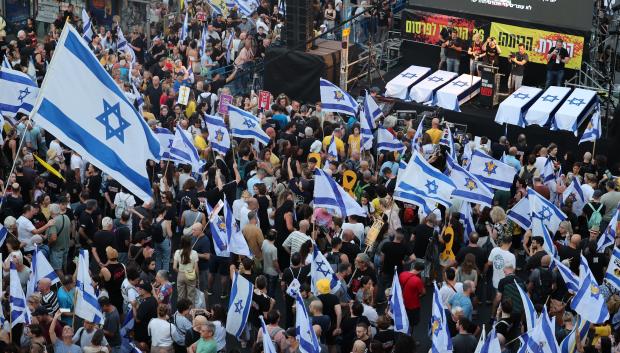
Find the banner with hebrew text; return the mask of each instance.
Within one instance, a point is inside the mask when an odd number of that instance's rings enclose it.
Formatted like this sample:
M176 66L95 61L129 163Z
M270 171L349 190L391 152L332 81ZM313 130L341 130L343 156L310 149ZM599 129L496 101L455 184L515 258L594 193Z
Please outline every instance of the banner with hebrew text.
M584 48L584 37L516 26L500 23L492 22L489 36L496 38L498 45L501 49L501 56L508 57L512 54L518 51L518 45L523 42L530 62L543 64L547 63L547 54L556 44L556 39L562 39L569 54L570 58L565 68L574 69L579 69L581 66Z
M473 35L477 33L484 40L488 31L489 22L480 23L479 21L452 16L422 11L406 9L402 14L401 29L402 39L434 45L439 45L441 42L441 32L452 20L454 28L459 32L459 38L468 43L471 41Z

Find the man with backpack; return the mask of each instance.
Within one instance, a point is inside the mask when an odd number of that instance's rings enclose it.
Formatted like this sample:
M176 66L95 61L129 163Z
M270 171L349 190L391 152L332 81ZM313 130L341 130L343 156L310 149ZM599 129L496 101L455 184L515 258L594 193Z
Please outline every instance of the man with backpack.
M536 305L544 305L547 301L547 300L556 289L556 273L549 268L551 258L548 254L541 258L541 262L540 266L533 270L529 276L527 289L533 304Z
M592 195L591 199L583 208L583 214L587 221L588 230L595 226L600 227L603 217L605 213L606 209L605 205L600 202L602 194L601 190L595 190Z

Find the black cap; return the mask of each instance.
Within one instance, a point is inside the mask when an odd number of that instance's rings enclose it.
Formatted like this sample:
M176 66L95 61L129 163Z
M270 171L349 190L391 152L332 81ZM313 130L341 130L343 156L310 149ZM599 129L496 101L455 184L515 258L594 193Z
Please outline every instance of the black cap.
M138 285L138 288L140 288L150 293L152 290L152 285L147 282L143 282Z
M296 337L297 333L296 332L296 328L294 327L290 327L285 331L285 335L288 339L288 337Z

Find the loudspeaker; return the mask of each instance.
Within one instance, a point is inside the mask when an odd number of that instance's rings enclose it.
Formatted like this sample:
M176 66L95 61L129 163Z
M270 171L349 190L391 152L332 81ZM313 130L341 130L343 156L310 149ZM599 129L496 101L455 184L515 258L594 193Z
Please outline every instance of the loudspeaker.
M286 43L289 49L300 50L308 50L313 44L308 42L313 36L313 18L312 14L313 10L311 4L311 0L288 0L286 4L286 21L284 31Z

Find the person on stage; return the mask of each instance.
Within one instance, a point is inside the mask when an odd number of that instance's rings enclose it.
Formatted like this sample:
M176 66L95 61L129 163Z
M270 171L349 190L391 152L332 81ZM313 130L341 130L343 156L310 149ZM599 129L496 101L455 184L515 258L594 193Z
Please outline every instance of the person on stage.
M526 53L524 44L520 43L518 46L518 52L511 54L509 61L510 61L512 65L508 83L509 91L513 92L519 89L522 85L523 78L524 74L525 66L529 60L528 54Z
M482 48L485 53L483 63L489 66L498 67L499 63L499 57L501 54L501 50L499 46L498 47L494 37L489 37L485 42L482 47Z
M438 66L438 70L442 70L443 65L446 63L446 48L442 45L446 42L450 40L452 31L455 30L453 20L449 20L447 26L441 29L440 34L441 39L439 42L440 47L441 45L440 54L440 61Z
M479 76L479 72L478 67L479 62L485 55L483 48L483 44L480 35L477 33L473 35L471 46L468 50L468 53L470 57L470 75L474 75Z
M564 71L565 65L570 59L568 51L564 48L564 44L563 39L560 38L556 40L556 46L550 49L547 55L548 64L547 65L547 69L546 88L553 86L563 86Z
M451 32L451 38L447 41L442 44L442 47L445 48L446 59L447 71L453 72L459 74L460 58L462 50L463 52L464 45L458 35L457 29Z

